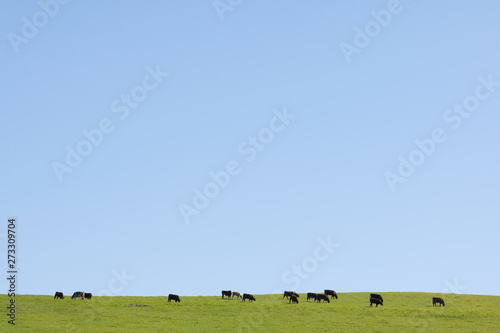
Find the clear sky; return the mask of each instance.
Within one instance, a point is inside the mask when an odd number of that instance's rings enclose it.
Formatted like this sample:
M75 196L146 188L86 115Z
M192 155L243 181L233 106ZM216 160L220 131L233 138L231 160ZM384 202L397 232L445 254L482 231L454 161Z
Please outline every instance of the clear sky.
M80 290L102 295L219 295L222 288L257 294L291 291L306 292L333 289L338 292L411 291L500 295L499 241L500 193L500 26L498 1L247 1L243 0L167 1L7 1L0 2L2 107L0 125L2 157L0 251L7 253L7 218L16 217L19 294L71 293ZM0 293L7 293L7 280L2 280Z

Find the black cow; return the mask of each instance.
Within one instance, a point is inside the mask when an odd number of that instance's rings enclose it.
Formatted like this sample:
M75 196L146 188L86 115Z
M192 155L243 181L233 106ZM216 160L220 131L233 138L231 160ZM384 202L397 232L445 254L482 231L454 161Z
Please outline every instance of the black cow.
M168 297L168 302L172 302L170 301L173 300L176 302L180 302L181 301L178 295L173 294L169 294Z
M383 304L383 299L381 295L377 294L370 294L370 298L374 298L379 299Z
M445 303L443 299L438 297L433 297L432 303L433 301L433 306L436 306L434 305L439 304L439 306L445 306Z
M64 299L64 296L62 292L56 292L54 298L55 299L59 299L57 298L61 299Z
M227 296L228 298L232 296L232 292L229 290L222 290L222 298L223 300L224 296Z
M84 293L84 298L90 300L91 300L92 296L92 293Z
M320 303L322 299L325 303L325 301L329 303L330 303L330 299L329 299L328 295L324 294L317 294L316 301Z
M312 293L308 292L307 295L307 301L309 302L310 299L313 299L315 301L317 299L317 295L316 293Z
M324 290L324 293L327 295L331 296L332 300L333 298L338 299L337 293L333 290Z
M383 305L383 301L382 301L378 298L370 298L370 306L372 306L372 304L376 304L376 307L378 307L378 305L384 306Z
M299 302L298 297L293 295L292 295L288 298L290 299L289 303L294 303L298 304Z
M237 298L243 299L242 298L242 297L241 293L237 292L238 291L233 291L232 296L233 299L235 295Z
M285 291L283 295L283 298L282 299L286 298L285 297L289 299L291 296L300 297L296 292L292 291Z
M256 301L255 297L253 295L244 293L243 296L242 300L244 303L246 299L249 299L250 303L252 301Z
M83 300L85 296L85 293L81 291L76 291L78 292L74 292L71 298L72 300L78 298L78 297L82 299Z

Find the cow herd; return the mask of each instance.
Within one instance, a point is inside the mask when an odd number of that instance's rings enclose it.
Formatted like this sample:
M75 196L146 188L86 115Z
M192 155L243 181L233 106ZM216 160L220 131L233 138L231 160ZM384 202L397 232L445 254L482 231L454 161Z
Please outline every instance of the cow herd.
M333 298L338 299L338 296L336 292L332 290L325 290L324 293L307 293L307 301L313 300L314 301L319 302L323 301L324 302L330 303L330 296L333 300ZM222 290L222 300L224 297L233 299L235 296L239 299L242 299L243 303L247 298L250 302L252 301L256 301L255 297L251 294L243 294L243 297L239 292L228 290ZM284 291L282 299L288 299L290 303L298 304L300 295L293 291Z
M321 303L323 300L323 303L330 303L330 299L338 299L337 293L333 290L326 289L323 293L317 293L307 292L307 302L311 301ZM255 301L255 297L250 294L243 294L243 296L238 292L232 292L229 290L222 290L222 300L224 297L233 299L235 295L243 301L248 298L251 301ZM300 295L294 291L284 291L282 299L288 299L290 303L294 304L298 304ZM383 299L381 295L372 293L369 298L370 306L375 304L377 308L379 305L383 306ZM438 297L433 297L432 301L433 305L445 306L445 303L443 299Z
M323 293L317 293L307 292L307 302L311 301L320 303L324 302L330 303L330 299L338 299L337 293L333 290L326 289ZM222 290L222 300L224 297L234 299L235 296L243 302L249 299L249 302L256 301L255 297L251 294L244 293L243 295L236 291L226 290ZM284 291L282 300L286 298L291 304L298 304L300 295L293 291ZM378 307L378 305L383 306L383 299L381 295L372 293L369 298L370 306L374 304ZM90 300L92 297L92 293L88 293L80 291L75 291L71 298L72 300L77 298ZM445 303L443 299L438 297L433 297L432 302L433 306L439 305L440 306L445 306ZM174 294L168 294L168 302L174 301L176 303L181 301L179 296ZM54 299L64 299L63 293L57 291L54 296Z
M310 300L320 303L321 301L325 302L330 303L330 299L329 296L330 296L332 300L333 298L338 299L338 296L336 292L332 290L324 290L324 293L316 293L308 292L307 295L307 302L312 301ZM293 291L285 291L283 295L282 299L286 298L289 299L289 303L293 303L297 304L299 303L298 299L300 296L299 294Z
M226 296L227 299L231 298L232 300L236 295L237 299L242 299L242 302L244 302L248 299L251 303L251 301L256 301L255 297L253 295L244 293L243 295L240 293L236 291L226 290L222 290L222 300Z
M92 297L92 293L88 293L80 291L75 291L77 292L74 292L71 298L73 300L77 298L90 300ZM59 292L57 291L54 296L54 299L64 299L64 296L62 292Z
M298 304L299 302L298 298L301 296L297 293L293 291L285 291L282 299L286 298L289 299L289 303L293 303Z

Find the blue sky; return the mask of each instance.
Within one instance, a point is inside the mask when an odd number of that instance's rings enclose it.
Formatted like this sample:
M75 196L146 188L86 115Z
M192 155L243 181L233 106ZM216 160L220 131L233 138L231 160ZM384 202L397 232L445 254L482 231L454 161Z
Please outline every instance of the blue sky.
M130 1L114 2L41 0L37 1L4 1L0 6L3 109L0 123L2 163L0 248L6 251L7 218L17 218L19 290L23 294L49 294L82 290L103 295L219 295L222 288L257 294L294 290L303 292L333 289L339 292L402 291L445 292L500 295L498 262L499 198L500 48L495 38L500 33L499 2L361 1L354 3L326 1Z

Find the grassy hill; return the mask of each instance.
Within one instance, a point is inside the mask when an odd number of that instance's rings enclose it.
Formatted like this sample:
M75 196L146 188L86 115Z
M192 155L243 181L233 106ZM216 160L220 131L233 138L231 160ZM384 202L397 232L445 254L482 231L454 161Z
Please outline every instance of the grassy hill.
M381 293L384 298L384 307L369 307L369 293L339 293L339 299L328 303L307 303L305 294L301 294L300 304L291 304L281 299L282 295L255 295L257 301L251 303L238 300L223 300L219 297L181 297L181 303L167 303L167 297L95 297L91 300L71 300L69 296L62 300L54 300L52 296L17 295L16 323L15 327L7 323L8 296L0 295L3 312L0 331L37 332L303 332L500 332L500 296L489 296L417 293ZM432 307L432 296L440 296L446 301L446 307Z

